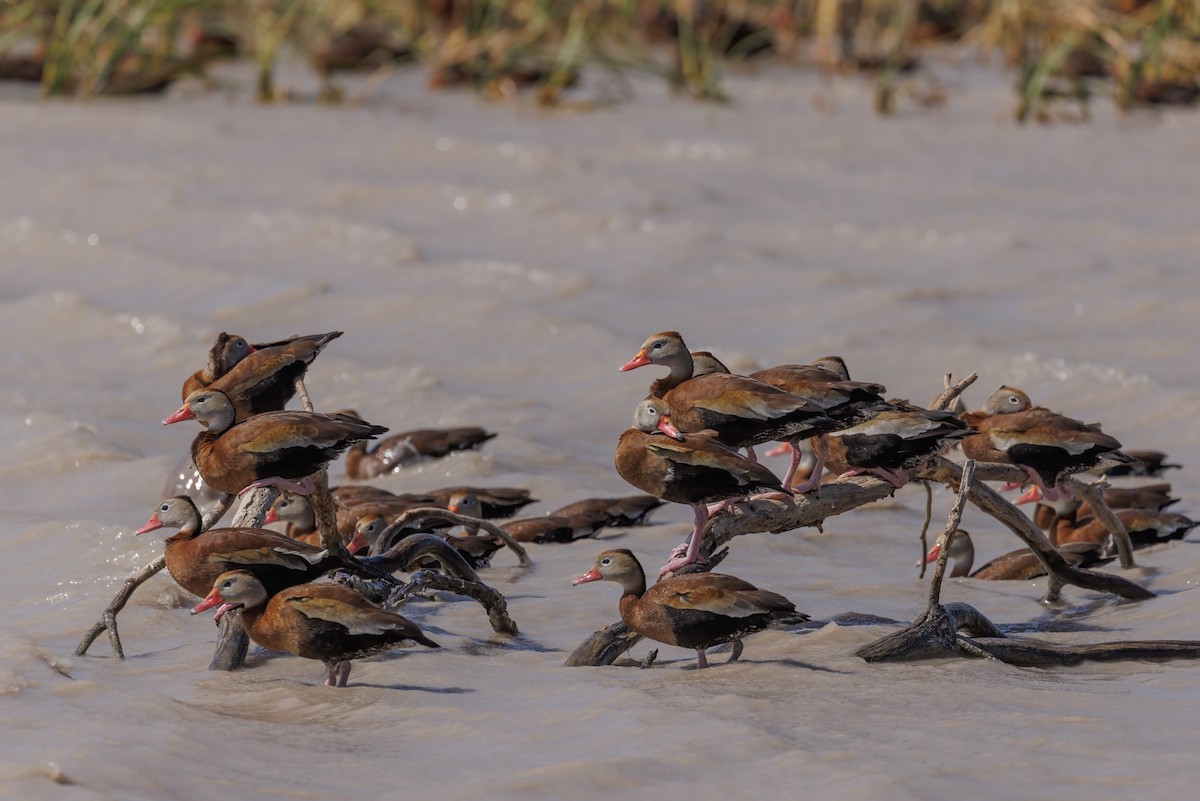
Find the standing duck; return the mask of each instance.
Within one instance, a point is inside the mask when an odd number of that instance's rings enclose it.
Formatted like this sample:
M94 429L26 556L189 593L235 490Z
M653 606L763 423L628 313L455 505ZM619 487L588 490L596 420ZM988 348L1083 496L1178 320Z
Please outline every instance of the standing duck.
M844 429L866 422L878 414L894 408L881 396L887 389L881 384L851 381L841 378L840 374L816 365L791 364L782 365L751 373L750 377L792 394L807 399L822 409L825 414L839 423L839 428ZM799 493L819 488L828 454L828 441L826 436L813 437L813 449L816 461L806 482L794 488ZM785 486L790 486L804 454L799 448L793 446L791 463L784 479Z
M650 397L661 398L667 405L667 412L674 426L685 434L713 429L718 440L732 448L746 448L748 457L755 459L753 446L773 440L794 441L835 429L839 424L824 414L820 407L807 400L748 377L718 372L695 376L692 357L678 332L664 332L649 337L636 356L620 368L625 371L647 364L658 364L670 367L668 376L654 380L650 388Z
M670 645L695 649L698 669L707 668L706 648L732 641L733 647L729 662L737 661L743 650L742 638L773 625L797 624L808 620L809 616L796 610L794 604L779 594L758 588L742 579L718 573L699 573L663 579L647 589L643 568L633 553L625 548L601 552L590 570L573 581L573 586L599 580L613 581L621 585L623 593L619 604L621 619L630 630L644 637Z
M322 661L327 669L326 686L345 687L350 672L352 660L391 650L409 643L435 648L440 646L425 636L418 626L406 618L375 605L358 593L342 585L331 583L312 583L291 587L271 595L254 574L246 570L233 570L219 575L206 597L192 609L193 615L217 605L216 620L231 609L242 608L242 625L251 640L263 647Z
M183 401L195 390L206 388L227 374L253 353L264 352L235 382L243 386L247 395L255 398L256 407L252 413L283 409L294 394L295 379L303 375L310 363L328 342L342 335L340 330L323 334L298 336L275 342L252 345L242 336L221 332L210 350L207 365L184 381L181 394ZM254 375L258 376L257 382L249 379Z
M342 560L315 546L302 543L270 530L249 527L215 528L201 532L202 517L194 502L187 495L164 499L146 523L136 531L138 535L166 527L178 528L177 533L166 539L164 553L167 570L175 581L185 590L202 598L207 594L216 578L225 571L240 567L252 570L271 591L313 580L336 567L344 567Z
M950 447L955 442L969 436L972 432L950 412L923 409L901 402L893 402L893 410L881 412L865 422L829 434L829 464L843 477L866 472L879 476L899 489L908 481L906 470L916 467L936 454Z
M235 425L233 405L224 393L212 390L199 390L189 395L181 408L163 421L164 425L194 418L207 428L193 440L191 451L194 462L205 482L220 491L230 494L241 493L253 487L271 486L308 495L314 486L309 476L329 463L354 442L373 438L388 430L350 417L297 411L276 411L259 414Z
M645 399L636 407L633 427L622 434L618 442L614 461L618 474L637 489L667 501L689 504L694 510L694 528L687 545L676 549L670 560L660 571L660 576L698 561L702 536L709 514L707 504L717 502L727 503L734 498L744 498L755 492L786 492L778 478L765 467L743 457L708 434L680 434L664 415L665 403L655 399Z
M1130 457L1120 451L1121 443L1100 430L1098 425L1085 423L1039 406L1031 406L1027 394L1010 387L1001 387L979 412L972 415L969 421L980 435L964 441L964 453L970 458L1014 464L1024 469L1043 496L1051 501L1059 498L1057 483L1067 475L1091 469L1102 463L1131 461Z
M327 343L343 334L339 330L325 334L296 337L277 344L258 346L226 372L215 379L205 388L223 392L231 401L235 410L235 424L262 412L283 410L296 393L295 382L304 376L309 366Z

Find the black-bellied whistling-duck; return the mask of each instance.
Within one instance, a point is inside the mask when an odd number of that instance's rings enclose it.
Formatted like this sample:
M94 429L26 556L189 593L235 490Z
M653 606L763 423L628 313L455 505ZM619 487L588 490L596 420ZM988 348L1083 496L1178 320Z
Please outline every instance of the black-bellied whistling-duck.
M1131 487L1105 487L1102 491L1103 500L1110 509L1145 509L1161 511L1174 504L1179 502L1179 498L1171 497L1172 488L1170 484L1164 482ZM1035 523L1040 515L1057 514L1066 511L1077 514L1079 518L1092 516L1092 512L1088 503L1063 500L1055 502L1046 501L1037 487L1031 485L1027 491L1013 501L1016 506L1037 501L1038 507L1035 511ZM1038 522L1039 527L1044 529L1048 526Z
M263 525L279 522L286 522L285 536L311 545L320 546L321 539L312 505L305 496L284 492L276 498L263 520ZM367 542L352 532L351 536L340 535L349 553L357 554L367 546Z
M844 429L866 422L876 415L894 408L881 395L887 389L881 384L851 381L825 368L812 365L790 364L769 368L751 373L750 377L797 396L805 398L822 409L825 414L838 422L837 429ZM819 488L828 454L828 442L824 435L812 438L816 461L808 480L794 489L802 493ZM804 455L798 447L793 446L791 463L784 480L785 486L790 486Z
M621 619L633 632L658 642L696 650L698 670L707 667L706 648L728 642L734 643L729 662L737 660L743 651L742 638L773 625L797 624L808 620L809 616L796 610L794 604L779 594L758 588L742 579L718 573L697 573L664 579L647 588L643 568L633 553L625 548L601 552L590 570L574 580L573 585L602 580L612 581L621 585L623 593L619 604Z
M296 380L304 376L309 366L327 343L343 334L339 330L325 334L296 337L277 344L258 346L223 374L215 379L204 388L223 392L230 399L235 411L235 423L262 412L283 410L294 395Z
M499 526L517 542L550 543L566 543L593 536L603 525L587 514L578 513L570 516L548 515L513 520L504 523Z
M167 569L174 580L187 591L201 597L207 594L217 576L224 571L240 567L251 569L271 591L314 579L335 568L345 566L342 560L317 547L299 542L273 531L250 527L216 528L200 533L202 517L195 504L185 495L162 500L156 511L136 533L140 534L166 527L178 528L178 532L165 540L164 554Z
M975 547L967 530L959 529L952 535L948 549L950 559L954 560L954 565L948 576L953 577L970 577L985 580L1030 580L1047 574L1045 568L1029 548L1018 549L994 558L974 572L970 572L975 558ZM1074 542L1058 546L1058 550L1068 564L1084 568L1112 561L1113 556L1104 554L1100 546L1094 543ZM940 554L940 548L935 544L923 559L926 564L935 562Z
M395 434L381 440L369 451L365 442L356 443L347 450L344 462L347 477L353 479L369 479L396 471L418 459L440 458L454 452L477 448L497 435L479 427L457 427L442 429L419 429Z
M1198 524L1184 515L1168 512L1138 509L1114 510L1114 515L1123 523L1129 534L1133 547L1140 548L1172 540L1182 539ZM1103 522L1095 518L1080 519L1073 524L1065 518L1058 521L1052 540L1059 544L1077 542L1090 542L1102 545L1106 553L1115 551L1115 546L1110 543L1110 535Z
M375 605L353 590L335 583L313 583L290 587L271 595L253 573L246 570L231 570L218 576L208 594L193 610L193 615L217 605L216 620L233 608L242 608L242 625L251 640L267 649L290 652L302 657L322 661L327 669L326 686L345 686L351 667L351 660L391 650L409 643L435 648L440 646L425 636L418 626L406 618Z
M193 440L191 451L194 463L206 482L214 488L229 494L241 493L252 487L269 486L302 494L311 493L313 486L310 475L326 465L352 444L365 439L372 439L388 430L350 417L297 411L276 411L259 414L235 425L233 404L222 392L211 390L199 390L190 394L181 408L163 421L164 425L194 418L207 428Z
M1130 449L1122 451L1134 461L1130 463L1107 464L1093 469L1102 475L1109 476L1136 476L1161 477L1165 470L1182 468L1179 464L1167 463L1168 455L1162 451L1150 450L1134 450Z
M616 498L589 498L569 504L551 512L550 514L563 517L570 517L574 515L586 515L603 527L627 527L645 524L650 513L665 503L661 499L648 495L634 495Z
M754 458L753 446L773 440L794 441L837 428L837 422L826 416L817 404L749 377L717 372L694 376L694 361L678 332L664 332L652 336L643 345L638 354L620 369L625 370L648 364L669 366L670 374L651 383L650 396L664 400L673 425L686 434L712 429L720 441L733 448L746 448L748 457Z
M964 455L977 460L1007 462L1021 467L1047 499L1058 499L1057 481L1069 474L1086 471L1103 462L1129 462L1130 458L1119 450L1121 442L1101 431L1098 425L1085 423L1039 406L1032 406L1026 393L1011 387L1001 387L979 412L968 414L968 421L980 434L963 442Z
M955 442L969 436L973 432L950 412L921 409L915 406L898 404L893 410L880 412L866 422L829 434L829 464L841 477L866 472L877 475L897 487L903 486L908 480L906 472L951 446Z
M709 515L707 504L745 497L757 492L786 492L778 478L765 467L743 457L708 434L679 434L664 415L665 403L647 398L636 406L633 427L622 434L618 442L614 461L618 474L637 489L667 501L687 504L693 506L695 525L686 548L677 548L671 559L660 571L661 575L698 561L702 534Z
M448 508L451 497L458 493L468 493L473 495L479 500L481 507L481 517L489 519L510 517L525 506L537 501L527 489L510 487L487 487L453 486L431 490L428 494L433 497L436 505Z
M281 353L290 353L295 361L302 362L301 366L289 368L284 373L277 376L278 382L272 381L253 394L261 396L264 407L255 411L262 411L283 409L294 393L294 378L303 375L307 366L325 344L343 334L336 331L324 334L297 336L270 343L251 344L242 336L223 332L218 335L209 353L207 364L187 379L182 386L181 399L185 400L194 391L205 388L229 372L249 355L258 351L271 350L274 354L265 358L269 361L278 358ZM261 365L254 370L262 370Z

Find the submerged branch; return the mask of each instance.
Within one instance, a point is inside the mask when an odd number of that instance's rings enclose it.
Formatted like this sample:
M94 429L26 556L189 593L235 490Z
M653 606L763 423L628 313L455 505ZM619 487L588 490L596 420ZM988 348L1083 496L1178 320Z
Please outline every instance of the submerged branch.
M460 515L440 507L415 507L405 510L380 535L372 549L373 553L377 549L382 550L392 547L390 540L395 533L400 531L410 522L417 519L435 519L448 521L455 524L481 529L501 540L511 550L517 555L521 567L529 567L532 563L525 549L500 527L486 520Z
M474 599L482 605L486 611L492 628L497 633L514 636L518 634L517 623L508 615L506 600L502 593L478 580L467 580L430 570L420 570L412 576L408 584L396 590L389 599L388 606L398 606L413 594L425 590L443 590Z

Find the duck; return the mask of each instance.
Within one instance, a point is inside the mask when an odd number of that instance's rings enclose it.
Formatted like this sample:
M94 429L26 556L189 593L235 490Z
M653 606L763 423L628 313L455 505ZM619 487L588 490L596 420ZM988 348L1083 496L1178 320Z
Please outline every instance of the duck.
M1164 471L1170 469L1180 469L1182 465L1167 462L1168 456L1165 452L1155 450L1132 449L1122 451L1135 461L1128 463L1108 464L1093 468L1101 475L1113 477L1122 476L1132 476L1161 477Z
M622 595L619 604L621 619L630 630L642 636L665 644L694 649L697 655L697 670L708 667L706 649L724 643L734 643L728 662L738 661L743 651L742 638L774 625L798 624L809 620L809 615L797 611L794 604L782 595L761 589L737 577L715 573L698 573L662 579L647 589L645 573L636 556L629 549L611 549L600 553L591 569L573 581L573 586L596 581L613 581L622 587Z
M313 508L307 497L289 492L283 492L273 502L262 522L263 526L280 522L287 524L283 534L290 538L312 545L321 545L321 538ZM350 554L355 554L366 548L368 543L353 531L349 537L338 533Z
M1049 500L1058 500L1059 494L1058 483L1066 476L1091 469L1103 462L1131 462L1130 457L1120 451L1121 442L1101 430L1099 425L1084 423L1041 406L1032 405L1027 394L1013 387L1004 386L991 396L979 412L969 413L968 422L979 434L962 442L964 455L975 460L1014 464L1023 469L1042 494Z
M163 499L148 521L135 532L138 536L168 526L179 531L165 540L164 553L167 570L178 585L191 594L203 597L209 592L216 577L227 570L240 567L253 571L264 585L273 591L312 580L335 568L345 567L342 560L315 546L302 543L270 530L247 527L224 527L201 532L202 519L200 511L190 497L183 495Z
M994 558L972 573L975 556L975 548L969 533L963 529L959 529L952 535L948 548L949 558L954 560L954 565L948 576L953 577L968 577L984 580L1030 580L1047 574L1046 569L1030 548L1018 549ZM1084 568L1106 563L1112 561L1113 555L1103 553L1099 545L1089 542L1073 542L1057 547L1066 562L1072 566ZM925 556L923 564L934 563L940 556L940 548L936 543Z
M628 527L647 524L650 513L664 504L663 500L648 494L640 494L620 497L598 497L585 499L571 503L550 512L551 516L568 517L583 515L593 520L601 527Z
M207 484L226 494L240 494L252 488L270 486L306 495L315 488L309 475L325 466L353 443L375 438L389 429L346 416L299 411L273 411L255 415L236 425L233 403L223 392L203 388L191 393L179 410L163 420L163 426L194 418L207 428L193 440L191 448L193 462Z
M528 489L513 487L478 487L457 485L430 490L428 494L434 499L435 504L448 508L451 497L456 494L463 493L474 495L480 502L481 517L489 519L510 517L529 504L537 502Z
M767 468L742 456L716 439L711 433L683 434L675 429L665 412L665 403L648 397L635 407L633 426L620 436L614 459L616 470L623 479L639 490L666 501L690 505L694 512L694 527L687 544L676 549L668 563L660 570L660 577L700 560L699 552L703 531L710 514L707 504L717 502L719 508L758 492L790 496L779 479Z
M1182 539L1198 524L1184 515L1170 512L1140 509L1123 509L1114 511L1114 515L1122 522L1129 534L1133 548L1141 548L1173 540ZM1097 518L1080 519L1072 524L1070 518L1060 518L1051 537L1051 541L1057 544L1085 542L1101 545L1106 553L1115 553L1115 545L1111 541L1111 536L1106 526Z
M343 334L339 330L323 334L295 337L276 344L257 346L223 374L217 377L204 388L223 392L232 402L235 412L234 422L238 423L258 413L283 410L296 393L296 381L304 377L309 366L329 342Z
M852 381L841 378L841 373L813 364L785 364L750 373L749 377L810 401L822 409L825 414L840 424L832 430L844 429L866 422L878 414L895 408L882 397L886 389L882 384ZM829 447L827 433L811 438L815 462L810 472L808 480L793 489L799 492L819 490ZM805 454L799 447L792 447L792 461L784 478L784 484L790 487Z
M551 514L509 521L499 526L517 542L530 542L543 544L572 542L581 539L592 537L603 527L603 523L585 513L578 513L567 516Z
M242 625L250 639L262 647L321 661L326 667L326 686L345 687L350 673L352 660L391 650L411 643L433 648L441 647L425 635L417 624L400 615L377 606L355 591L336 583L305 583L271 594L253 572L238 569L220 573L202 601L192 609L193 615L216 606L216 621L232 609L242 608Z
M652 381L649 397L662 399L667 405L667 412L675 428L685 433L713 430L720 441L733 448L745 448L750 459L757 460L752 447L765 442L779 440L790 442L835 429L838 423L825 415L821 408L808 400L748 377L718 372L695 376L692 356L678 332L668 331L653 335L644 342L637 355L620 368L625 370L648 364L669 366L668 376ZM792 463L800 463L797 456Z
M418 429L395 434L381 440L369 451L366 442L355 443L346 451L344 467L347 478L359 480L373 478L395 472L419 459L432 459L444 457L454 452L478 448L497 435L480 427L467 426L441 429Z
M210 349L206 365L183 382L180 400L185 400L193 391L206 388L233 369L251 354L261 351L272 351L262 358L264 362L270 362L290 354L292 363L300 362L303 366L293 367L287 374L278 376L278 382L272 381L254 394L262 397L262 402L270 407L259 409L263 411L282 409L293 396L295 378L303 375L308 365L328 342L342 335L340 330L323 334L296 336L275 342L252 344L243 336L222 332L216 338ZM263 369L261 363L254 371Z
M1174 504L1179 502L1179 498L1173 497L1171 484L1163 482L1132 487L1105 487L1102 491L1103 500L1110 509L1148 509L1161 511ZM1086 502L1060 500L1048 503L1036 486L1030 485L1027 491L1013 501L1014 505L1021 505L1035 501L1039 505L1035 511L1035 522L1039 515L1057 514L1061 511L1077 512L1079 518L1093 516L1090 507ZM1048 526L1039 524L1043 529Z
M882 478L898 488L904 486L908 480L907 471L914 468L974 433L951 412L930 410L893 400L891 410L880 412L863 423L829 433L828 463L841 478L868 472Z

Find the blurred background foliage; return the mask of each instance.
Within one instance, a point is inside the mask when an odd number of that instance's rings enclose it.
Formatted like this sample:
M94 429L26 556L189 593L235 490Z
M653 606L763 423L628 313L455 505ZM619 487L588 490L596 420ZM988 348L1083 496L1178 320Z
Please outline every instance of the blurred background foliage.
M697 99L724 100L721 71L746 62L791 64L830 71L869 74L876 84L876 108L885 114L896 107L898 86L925 70L923 59L936 48L1008 65L1016 77L1016 118L1040 118L1056 103L1072 102L1086 113L1088 99L1100 93L1124 108L1161 103L1194 103L1200 93L1200 0L478 0L0 0L0 72L5 80L37 81L44 96L87 96L158 91L183 75L201 75L216 58L242 58L254 62L260 100L281 98L275 75L284 48L308 61L321 81L323 101L341 98L332 76L340 70L373 70L364 88L405 66L426 70L430 87L468 86L497 99L527 93L546 105L561 102L584 68L652 73Z

